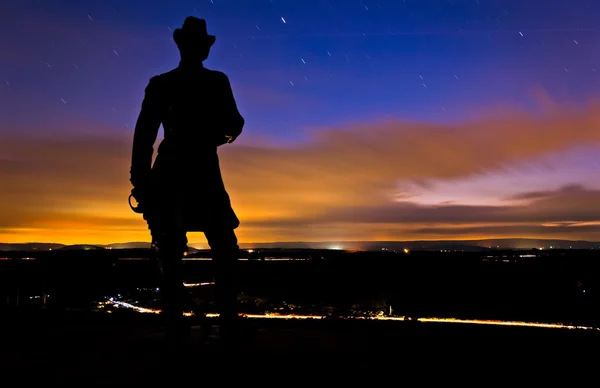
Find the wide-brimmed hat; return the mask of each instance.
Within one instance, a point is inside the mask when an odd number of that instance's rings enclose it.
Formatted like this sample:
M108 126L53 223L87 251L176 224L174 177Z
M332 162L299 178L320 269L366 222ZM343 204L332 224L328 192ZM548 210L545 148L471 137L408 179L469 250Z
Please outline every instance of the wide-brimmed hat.
M209 47L213 45L216 39L216 36L207 34L207 28L206 21L193 16L188 16L185 20L182 27L174 30L173 34L173 38L176 44L186 43L203 45L207 45Z

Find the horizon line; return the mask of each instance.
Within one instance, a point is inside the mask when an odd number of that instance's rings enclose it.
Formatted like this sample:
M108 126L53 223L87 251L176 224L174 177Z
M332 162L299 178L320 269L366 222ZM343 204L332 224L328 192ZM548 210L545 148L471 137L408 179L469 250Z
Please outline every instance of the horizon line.
M434 239L428 240L424 239L414 240L334 240L304 241L300 240L294 241L274 241L252 242L238 242L238 244L307 244L355 243L417 243L421 242L425 243L430 242L481 242L493 240L499 241L516 240L558 241L588 243L600 243L599 241L575 239L574 240L566 239L541 238L523 237L502 237L500 238L457 239ZM79 243L69 244L60 242L38 241L30 241L28 242L0 242L0 244L13 245L36 244L52 244L69 246L76 245L93 245L102 246L120 244L151 244L151 241L126 241L106 243ZM188 246L196 244L207 244L205 243L188 243Z

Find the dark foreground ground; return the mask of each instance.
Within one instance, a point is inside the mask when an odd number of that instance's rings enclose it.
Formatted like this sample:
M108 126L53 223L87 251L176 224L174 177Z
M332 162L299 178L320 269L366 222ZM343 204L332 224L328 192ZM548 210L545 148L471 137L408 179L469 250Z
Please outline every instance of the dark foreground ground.
M342 321L307 320L257 319L252 321L257 329L254 336L238 347L239 354L234 354L223 367L233 371L241 364L261 360L266 369L276 360L296 365L304 360L323 365L323 360L329 364L333 358L318 356L317 352L337 352L336 360L343 353L354 352L352 359L367 362L383 358L395 362L412 358L413 362L426 363L430 368L435 362L446 363L453 359L465 363L500 356L507 360L516 355L526 355L529 361L539 357L555 355L560 358L570 355L595 353L600 343L600 331L532 328L446 323L430 323L346 320ZM217 347L203 346L199 343L192 344L179 360L161 357L157 316L144 314L126 315L39 311L0 311L2 318L0 325L0 367L4 373L18 376L22 381L42 378L49 382L58 381L107 378L115 382L151 382L167 373L190 379L201 368L203 376L215 370L202 368L208 360L222 359ZM264 353L262 358L252 357L249 353ZM288 355L274 358L270 355L275 353ZM312 356L306 357L300 353L313 352Z

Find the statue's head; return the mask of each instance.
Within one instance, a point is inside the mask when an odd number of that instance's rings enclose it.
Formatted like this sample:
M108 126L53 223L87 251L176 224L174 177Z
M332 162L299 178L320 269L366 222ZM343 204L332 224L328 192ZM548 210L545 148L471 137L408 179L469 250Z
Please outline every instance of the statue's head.
M189 16L185 20L182 27L176 29L173 33L173 38L180 51L182 57L191 58L202 61L207 58L210 50L216 39L216 36L207 34L207 28L206 21L193 16Z

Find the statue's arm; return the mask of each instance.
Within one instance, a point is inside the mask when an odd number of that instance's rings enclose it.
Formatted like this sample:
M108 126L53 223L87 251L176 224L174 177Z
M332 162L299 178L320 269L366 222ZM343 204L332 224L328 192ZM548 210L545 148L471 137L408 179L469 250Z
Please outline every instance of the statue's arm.
M161 122L160 111L160 91L158 86L159 80L157 76L150 79L146 88L141 110L137 120L134 133L132 154L130 176L130 181L134 187L140 187L146 183L151 171L153 151L153 146L157 138Z
M220 102L221 104L220 111L221 109L221 124L223 127L225 135L230 137L229 143L233 142L241 133L245 122L238 109L233 93L229 79L224 73L220 73L221 81L220 79L221 86L222 98Z

